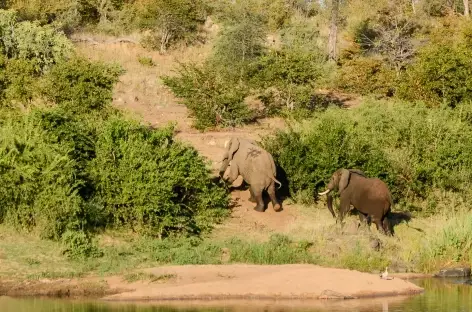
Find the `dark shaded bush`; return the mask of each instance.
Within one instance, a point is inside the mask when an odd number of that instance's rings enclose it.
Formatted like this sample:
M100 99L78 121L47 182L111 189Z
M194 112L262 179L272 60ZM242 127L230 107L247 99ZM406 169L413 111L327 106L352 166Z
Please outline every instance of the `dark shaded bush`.
M97 190L96 201L104 205L110 223L122 227L134 229L138 233L162 237L176 232L197 234L208 229L227 213L228 197L224 187L211 182L208 170L202 157L198 155L197 151L174 140L172 127L155 130L150 129L135 123L116 118L112 118L105 123L96 144L96 156L89 169Z
M249 93L248 87L244 84L238 83L219 72L217 68L207 64L200 66L193 64L181 64L178 70L179 76L163 78L164 84L170 88L177 97L182 98L182 102L190 111L191 116L195 117L194 126L198 129L204 130L216 126L237 126L248 122L253 119L253 114L249 108L243 101Z

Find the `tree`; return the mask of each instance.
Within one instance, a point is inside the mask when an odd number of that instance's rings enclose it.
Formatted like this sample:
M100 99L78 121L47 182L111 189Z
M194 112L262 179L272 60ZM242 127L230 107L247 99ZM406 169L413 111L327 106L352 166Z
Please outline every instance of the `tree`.
M469 4L468 0L463 0L464 6L464 17L465 15L468 19L470 17L470 13Z
M203 24L206 18L207 8L203 0L139 0L137 4L140 23L143 28L150 28L156 30L160 44L160 52L164 53L172 42L180 39L191 38L194 34L198 32L199 26Z
M331 17L329 36L328 47L328 55L330 60L336 60L337 56L337 52L336 48L337 42L337 29L338 25L339 5L339 0L332 0Z

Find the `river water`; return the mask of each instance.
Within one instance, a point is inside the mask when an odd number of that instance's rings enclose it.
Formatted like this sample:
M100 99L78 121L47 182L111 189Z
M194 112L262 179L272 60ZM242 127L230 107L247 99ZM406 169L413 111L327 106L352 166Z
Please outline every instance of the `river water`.
M336 312L461 312L472 312L472 285L462 284L463 280L457 279L432 279L419 279L410 281L426 289L424 293L408 297L403 297L345 300L291 301L278 302L268 301L235 301L192 303L175 302L164 305L158 305L154 303L112 303L100 301L85 301L57 300L34 298L20 299L16 298L0 297L0 312L152 312L241 312L245 311L264 312L272 311L277 312L285 311L296 312L323 312L327 311Z

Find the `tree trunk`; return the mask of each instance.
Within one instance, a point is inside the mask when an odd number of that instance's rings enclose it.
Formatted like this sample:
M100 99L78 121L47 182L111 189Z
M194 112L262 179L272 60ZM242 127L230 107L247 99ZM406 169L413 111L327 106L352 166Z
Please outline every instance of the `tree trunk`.
M411 2L413 14L416 14L416 10L415 3L416 5L416 0L411 0Z
M337 42L337 26L338 22L339 4L339 0L332 0L332 6L331 19L329 35L328 48L328 55L330 60L336 60L337 56L337 52L336 48Z
M469 1L467 0L463 0L464 6L464 16L468 18L470 18L470 16Z

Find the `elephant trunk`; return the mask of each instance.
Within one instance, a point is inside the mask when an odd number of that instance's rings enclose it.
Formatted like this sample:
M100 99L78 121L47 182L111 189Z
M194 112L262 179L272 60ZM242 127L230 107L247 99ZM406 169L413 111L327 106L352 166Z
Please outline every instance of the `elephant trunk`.
M327 197L327 205L328 209L332 215L334 219L335 217L336 219L336 216L333 209L333 196L329 194Z
M222 161L222 164L219 170L219 176L222 177L223 177L226 170L229 165L229 160L227 158Z

